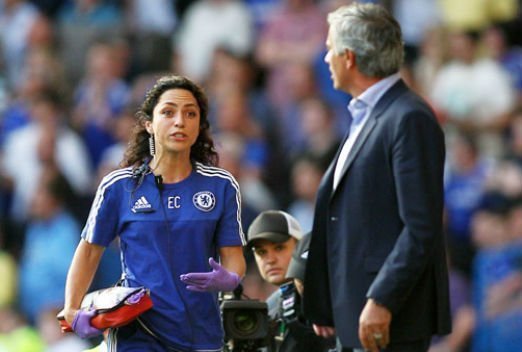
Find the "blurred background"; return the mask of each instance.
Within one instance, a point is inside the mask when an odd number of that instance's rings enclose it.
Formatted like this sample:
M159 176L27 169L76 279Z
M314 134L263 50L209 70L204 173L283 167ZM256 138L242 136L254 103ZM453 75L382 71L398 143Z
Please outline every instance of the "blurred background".
M81 340L72 334L61 335L55 317L62 306L66 274L100 178L119 166L134 120L134 113L155 80L165 73L183 74L200 83L209 95L211 124L222 167L230 171L241 184L244 230L258 213L267 209L284 209L296 217L305 231L310 229L317 186L345 131L350 97L334 90L325 60L326 14L349 0L0 0L0 352L81 351L95 345L99 340ZM402 25L406 54L402 78L431 104L447 136L447 163L445 179L445 225L448 248L454 333L433 343L432 351L520 351L522 347L522 138L522 17L520 0L376 0L390 10ZM114 285L120 274L117 242L106 250L92 289ZM244 281L245 295L263 300L276 288L262 282L250 254L246 253L249 271Z

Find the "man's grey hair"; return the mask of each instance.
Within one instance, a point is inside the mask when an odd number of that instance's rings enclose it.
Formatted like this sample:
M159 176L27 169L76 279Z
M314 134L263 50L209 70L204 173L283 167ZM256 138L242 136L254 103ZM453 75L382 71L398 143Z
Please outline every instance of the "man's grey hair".
M365 76L382 78L397 72L403 63L404 47L400 25L386 9L379 5L354 3L347 6L342 6L328 15L328 22L330 26L330 37L332 50L337 54L342 54L346 49L355 53L358 68Z

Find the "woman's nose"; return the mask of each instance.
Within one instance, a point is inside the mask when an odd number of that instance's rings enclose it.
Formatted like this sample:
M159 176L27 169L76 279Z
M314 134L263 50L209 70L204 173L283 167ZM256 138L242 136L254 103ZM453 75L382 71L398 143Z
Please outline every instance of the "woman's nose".
M174 123L176 127L184 126L184 119L181 113L179 112L175 115L174 119Z

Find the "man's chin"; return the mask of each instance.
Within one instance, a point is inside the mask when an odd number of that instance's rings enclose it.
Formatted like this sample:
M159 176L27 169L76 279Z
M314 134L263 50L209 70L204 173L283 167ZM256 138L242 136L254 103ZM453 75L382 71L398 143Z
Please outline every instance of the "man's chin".
M287 279L281 276L272 276L274 277L269 277L267 281L272 284L278 286L284 283Z

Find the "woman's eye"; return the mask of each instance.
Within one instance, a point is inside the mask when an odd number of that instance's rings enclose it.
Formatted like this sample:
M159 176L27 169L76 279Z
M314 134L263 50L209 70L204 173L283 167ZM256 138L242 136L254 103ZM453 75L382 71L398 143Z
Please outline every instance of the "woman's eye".
M187 114L188 117L196 117L197 115L198 114L194 111L188 111Z

